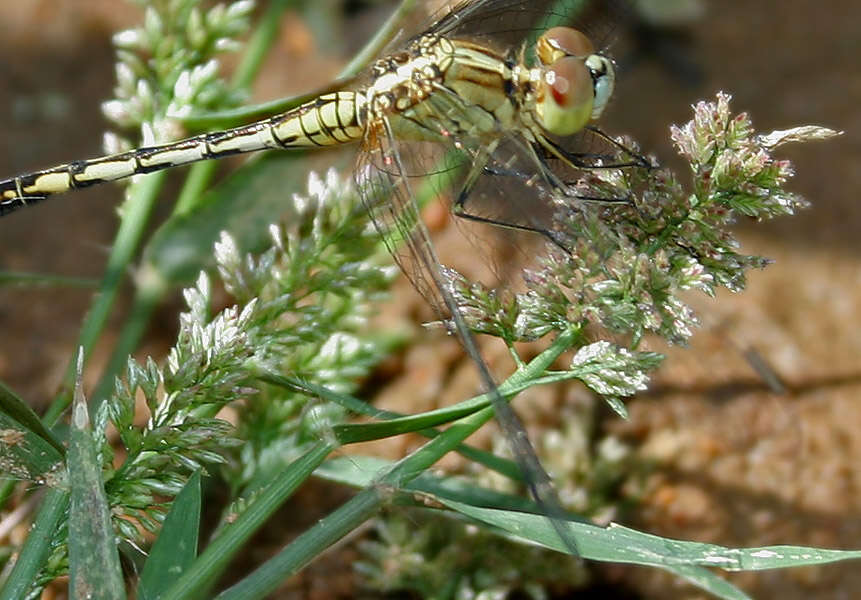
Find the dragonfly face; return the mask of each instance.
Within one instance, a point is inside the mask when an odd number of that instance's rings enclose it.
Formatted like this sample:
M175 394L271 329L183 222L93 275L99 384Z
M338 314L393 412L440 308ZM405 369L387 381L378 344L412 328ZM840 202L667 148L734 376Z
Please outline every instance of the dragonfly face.
M538 69L539 74L538 89L535 100L537 121L547 131L555 135L568 136L580 131L587 123L600 117L613 92L615 81L615 74L611 59L596 53L590 40L582 33L574 29L565 27L555 27L544 33L537 42L536 52L541 65Z

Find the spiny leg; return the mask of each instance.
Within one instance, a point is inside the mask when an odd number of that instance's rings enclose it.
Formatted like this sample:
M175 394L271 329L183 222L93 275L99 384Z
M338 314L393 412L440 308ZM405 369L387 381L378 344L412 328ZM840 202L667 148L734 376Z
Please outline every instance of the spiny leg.
M545 136L535 148L537 155L543 159L556 159L566 162L572 168L592 170L597 169L643 168L648 169L655 168L647 158L635 152L594 126L587 126L583 128L616 148L619 152L632 158L626 161L619 161L617 156L612 154L580 152L571 152L553 140Z
M468 212L467 204L470 194L474 191L476 183L483 174L495 176L508 176L527 181L531 178L522 172L512 169L504 169L484 164L476 161L471 168L465 183L452 207L452 212L456 217L497 227L523 231L540 235L544 237L569 255L571 251L556 237L555 232L546 228L496 219ZM489 154L485 159L489 159Z

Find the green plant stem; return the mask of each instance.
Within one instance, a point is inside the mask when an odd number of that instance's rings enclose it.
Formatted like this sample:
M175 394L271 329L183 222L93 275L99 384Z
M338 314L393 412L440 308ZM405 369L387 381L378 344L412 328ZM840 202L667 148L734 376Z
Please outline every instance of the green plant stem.
M377 33L355 56L339 74L338 79L345 80L355 76L370 64L372 60L378 56L384 48L394 37L399 31L404 20L416 7L416 0L403 0L399 6Z
M268 4L266 12L256 27L252 36L246 46L246 50L240 63L233 75L232 84L234 88L241 89L249 87L253 82L259 72L267 54L279 35L282 15L291 5L295 4L297 0L271 0Z
M96 288L98 284L98 280L78 277L70 277L45 273L35 273L4 271L0 271L0 286L8 287L15 286L20 286L29 288L42 287Z
M133 302L109 360L92 394L96 398L105 398L112 394L115 376L121 373L127 362L129 356L136 349L146 330L153 313L168 290L167 283L157 270L153 269L150 264L146 263L141 267Z
M50 553L52 541L66 516L70 498L68 493L55 488L48 488L46 493L41 502L38 514L17 559L13 568L0 591L0 600L17 600L26 597Z
M78 341L78 347L83 348L85 362L102 331L115 301L119 288L140 243L156 199L166 177L165 171L148 175L136 180L129 188L127 199L121 210L121 223L111 250L106 269L93 304L84 321ZM72 358L66 371L60 390L45 415L44 421L48 427L52 426L71 402L76 373L76 361ZM91 399L96 407L101 400L99 396Z
M386 497L381 487L372 486L367 488L301 535L284 550L257 570L253 574L217 596L217 600L235 600L266 597L276 589L286 578L295 573L333 544L378 513Z
M260 69L269 50L276 40L282 15L296 0L276 0L270 3L265 14L256 28L246 47L246 52L232 79L233 90L245 90L252 84ZM218 168L214 161L204 161L192 166L187 177L171 218L193 212L199 205L204 192Z

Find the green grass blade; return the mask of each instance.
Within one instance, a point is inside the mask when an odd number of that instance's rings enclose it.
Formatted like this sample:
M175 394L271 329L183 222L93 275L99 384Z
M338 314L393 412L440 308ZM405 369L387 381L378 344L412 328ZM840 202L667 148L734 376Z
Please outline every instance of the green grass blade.
M473 507L491 507L496 510L512 511L516 519L520 514L529 513L542 517L542 522L546 522L537 505L530 499L485 489L454 477L441 477L428 473L424 473L403 488L406 498L415 497L441 502L443 497L451 505L463 504ZM327 461L315 474L330 480L356 487L364 487L372 483L374 474L391 467L392 462L375 457L351 456L337 458ZM684 565L671 565L664 568L722 598L742 600L749 598L728 582L703 567ZM420 501L416 499L416 506L425 507ZM558 535L552 538L558 544Z
M45 457L54 462L61 459L65 454L65 447L43 423L39 417L25 401L0 381L0 418L9 419L8 423L4 423L4 428L23 429L40 438L56 450L57 455L53 457ZM12 421L17 422L17 427L12 425Z
M334 449L330 444L319 443L299 459L292 463L277 476L245 509L235 521L225 527L181 578L162 595L163 599L201 598L215 583L230 559L240 551L248 540L284 502L311 474Z
M377 513L384 501L385 495L382 489L377 487L371 487L364 490L297 538L283 550L250 575L216 597L219 600L240 600L265 597L272 592L288 577L295 573L333 544L348 534Z
M51 431L46 428L38 415L10 388L0 381L0 428L6 432L0 446L0 457L5 461L2 472L7 475L13 475L14 479L8 479L0 485L0 507L4 505L13 493L17 479L38 480L43 474L51 472L65 455L66 449Z
M0 600L18 600L26 597L50 554L53 539L61 529L61 523L67 514L69 503L69 494L65 491L50 487L42 499L38 514L14 565L0 592Z
M142 571L137 591L138 600L155 600L162 597L166 590L188 570L197 556L201 509L201 478L200 471L196 471L191 477L175 499L161 529L160 534L153 546Z
M333 544L357 528L368 519L375 515L389 496L384 490L396 490L409 483L442 457L460 444L493 416L493 412L489 407L455 423L444 432L407 457L395 463L376 483L369 486L357 495L296 539L275 556L247 577L218 596L219 600L233 600L263 597L274 590L282 581L296 572Z
M582 557L594 560L642 565L669 569L698 584L691 576L704 577L700 581L709 582L708 592L718 593L718 589L711 587L714 582L697 570L685 573L684 569L716 567L729 571L750 571L824 564L838 561L861 558L861 551L844 551L791 546L779 546L735 549L711 544L674 540L640 532L615 524L605 528L585 523L570 522L569 526L581 552ZM507 532L517 537L561 552L565 551L556 533L544 517L538 515L476 507L439 496L437 500L453 510ZM745 597L726 595L721 591L720 597Z
M702 567L684 566L668 566L664 569L687 581L695 586L700 588L723 600L753 600L752 598L727 580L707 569Z
M491 419L494 413L490 406L453 423L444 431L407 457L395 463L373 484L295 540L262 566L240 582L217 597L221 600L231 600L262 597L274 590L282 581L310 562L327 548L358 527L379 510L388 494L384 493L385 489L397 490L403 488L448 453L456 449L463 441ZM541 373L547 368L570 341L567 336L563 335L553 345L533 360L526 372L534 374ZM525 376L522 370L512 378L517 383Z
M63 455L48 440L23 426L17 421L0 412L0 427L2 434L0 441L0 472L5 477L38 482L57 470L62 465Z
M333 428L333 432L340 443L345 445L353 443L382 439L408 433L417 432L448 423L452 421L475 412L484 407L472 402L465 407L463 403L456 406L448 407L419 414L395 418L383 422L339 425Z
M444 496L450 499L474 505L529 512L539 512L537 505L529 498L504 493L482 487L454 476L439 476L427 472L422 474L403 488L408 494L413 492L433 496ZM394 463L388 460L371 456L351 455L347 457L338 457L328 460L315 472L315 476L331 481L357 488L363 488L372 485L377 474L391 469Z
M78 377L73 401L68 458L68 474L70 489L70 506L68 524L68 548L69 556L70 596L74 598L113 599L126 597L115 533L111 521L111 512L105 493L95 437L91 428L86 401L81 386L81 374L83 363L83 348L78 351Z

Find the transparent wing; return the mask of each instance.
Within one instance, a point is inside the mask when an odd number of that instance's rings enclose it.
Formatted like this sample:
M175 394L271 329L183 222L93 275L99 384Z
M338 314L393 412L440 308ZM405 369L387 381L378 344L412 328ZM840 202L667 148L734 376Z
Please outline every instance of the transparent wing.
M357 188L388 248L417 288L438 309L447 310L453 331L457 333L464 348L476 366L485 389L491 399L497 419L536 503L548 517L564 544L573 555L578 555L576 543L565 524L566 514L554 491L550 477L543 469L523 427L513 410L502 396L455 301L448 274L440 263L420 216L414 187L423 183L419 173L427 167L427 161L438 161L440 168L430 170L429 178L442 177L445 185L457 180L450 173L460 163L448 164L446 154L428 154L421 158L411 157L413 153L402 152L392 135L390 123L384 118L378 118L367 131L355 174Z
M426 258L424 248L427 243L416 229L420 222L419 207L431 202L443 201L449 209L454 206L458 228L463 236L456 241L457 253L442 249L448 260L443 262L472 281L479 281L489 288L508 291L518 279L520 269L529 262L525 257L535 255L525 250L542 239L531 231L550 223L552 210L543 210L545 218L537 218L540 204L524 173L535 173L540 166L536 161L519 161L516 175L486 173L498 162L497 153L487 154L488 147L495 146L497 139L512 139L510 134L497 130L490 136L448 135L439 143L398 140L396 148L392 142L384 143L375 134L366 139L356 170L357 185L380 233L401 268L441 319L449 320L451 311L442 298L432 276L438 258ZM440 115L440 121L446 121L460 101L455 95L446 103L438 95L429 99L425 108ZM475 191L466 198L464 213L474 212L474 218L459 211L458 199L468 188ZM469 108L461 106L460 110L467 112ZM545 181L541 189L549 189Z
M565 514L516 414L501 396L454 297L452 272L441 264L420 216L419 206L423 198L440 196L454 203L455 213L491 234L504 231L506 238L522 234L534 241L546 238L563 245L553 226L560 199L571 202L574 183L567 181L568 173L557 174L558 162L573 172L605 162L604 151L580 151L561 142L538 143L530 133L505 130L490 113L443 87L427 98L421 108L391 117L377 115L370 120L355 171L357 187L374 223L396 261L420 293L458 335L468 355L472 358L495 408L497 418L535 500L547 514L568 549L576 555L576 545L564 525ZM506 0L489 0L458 4L428 30L443 36L467 38L505 52L517 50L547 28L558 24L573 25L591 37L596 45L602 46L617 23L623 2L589 0L523 3ZM435 141L396 141L389 118L409 120L413 127L425 128L426 134L411 137ZM580 138L589 137L594 132L584 132Z
M441 318L448 319L449 311L436 281L438 265L418 210L423 201L413 194L435 194L437 189L448 188L450 175L437 145L413 143L401 145L409 150L398 153L398 148L392 142L390 132L386 130L386 123L379 123L369 129L358 157L355 172L356 186L379 234L401 269Z
M501 53L518 52L524 45L531 46L539 35L551 27L559 25L574 27L587 35L598 49L606 49L614 40L620 24L633 20L633 13L627 0L540 0L536 1L510 0L452 0L429 15L419 10L405 20L404 29L387 44L380 56L393 54L423 34L435 34L456 39L466 39L481 43Z
M574 27L589 36L596 48L605 48L610 44L614 31L620 22L628 17L630 10L626 1L619 0L499 0L475 0L456 3L429 28L428 32L456 38L467 37L490 45L501 51L518 48L525 42L532 41L545 30L558 25Z

